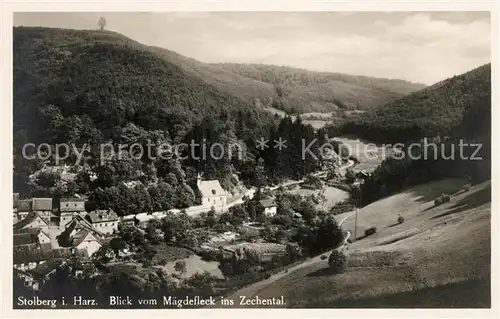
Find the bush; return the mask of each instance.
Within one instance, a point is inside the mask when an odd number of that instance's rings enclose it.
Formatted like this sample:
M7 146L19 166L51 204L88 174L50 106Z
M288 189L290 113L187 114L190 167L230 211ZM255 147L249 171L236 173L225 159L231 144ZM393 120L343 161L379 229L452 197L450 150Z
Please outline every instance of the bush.
M265 278L263 279L268 279L272 276L271 275L269 272L265 272L267 273L264 273L263 277Z
M434 202L435 206L438 206L442 204L443 202L441 196L437 198L436 198Z
M446 202L449 202L451 198L450 195L443 194L437 198L434 202L435 206L441 205L442 204Z
M328 258L326 255L322 255L320 258L322 259L320 260L324 260Z
M375 234L377 232L377 228L376 227L372 227L365 230L365 237Z
M331 253L331 254L328 259L329 267L330 265L330 270L334 273L342 273L345 269L347 265L347 259L346 255L342 252L336 250Z
M404 217L400 215L399 215L397 220L398 224L400 224L404 223Z

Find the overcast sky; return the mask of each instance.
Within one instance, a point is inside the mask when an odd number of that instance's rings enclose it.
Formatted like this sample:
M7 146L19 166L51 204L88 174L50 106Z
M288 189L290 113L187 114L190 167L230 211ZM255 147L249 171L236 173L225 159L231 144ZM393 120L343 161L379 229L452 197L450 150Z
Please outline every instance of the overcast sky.
M121 33L144 44L160 46L204 62L224 62L259 63L294 66L313 70L402 79L421 83L430 84L490 62L490 17L488 12L446 12L434 13L424 12L402 13L367 12L306 12L302 13L288 12L228 12L180 13L15 13L14 25L54 27L80 29L95 29L100 16L107 17L107 29Z

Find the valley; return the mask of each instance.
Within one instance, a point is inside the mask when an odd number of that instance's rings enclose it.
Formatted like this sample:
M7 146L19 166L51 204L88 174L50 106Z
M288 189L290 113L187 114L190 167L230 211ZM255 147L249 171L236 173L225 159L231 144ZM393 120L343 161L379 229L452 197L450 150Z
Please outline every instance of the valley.
M491 306L491 64L484 64L431 85L396 79L307 70L295 67L253 63L205 63L162 47L148 45L106 28L101 19L99 30L17 26L13 30L13 243L14 295L61 300L80 294L91 297L102 308L110 308L109 296L153 300L159 296L218 298L217 307L228 307L220 299L262 298L284 300L284 308L487 308ZM481 144L481 150L455 148L463 142ZM58 303L57 308L75 309L80 306ZM434 150L433 158L414 157ZM143 308L166 308L153 302ZM468 160L472 152L482 160Z

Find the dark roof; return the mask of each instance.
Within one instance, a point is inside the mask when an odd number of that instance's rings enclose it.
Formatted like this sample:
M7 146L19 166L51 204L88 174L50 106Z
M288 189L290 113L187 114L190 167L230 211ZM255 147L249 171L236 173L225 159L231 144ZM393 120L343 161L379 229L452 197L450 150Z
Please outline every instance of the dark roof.
M81 203L85 204L85 200L84 199L76 198L68 198L64 199L60 200L59 210L62 212L66 211L67 212L81 212L85 211L85 205L81 205ZM80 205L76 205L76 203L79 203Z
M47 223L44 219L40 217L38 213L34 212L31 212L23 219L17 223L13 225L14 232L23 228L28 225L32 222L37 218L40 218L46 225Z
M39 265L33 269L28 271L28 272L32 274L34 278L44 278L58 267L65 263L65 259L63 258L53 258Z
M268 199L264 199L259 201L262 206L266 208L268 207L272 207L277 206L275 202L274 203L274 199L270 198Z
M33 202L32 207L33 211L51 211L52 209L52 198L33 198L32 200Z
M30 233L18 233L13 235L13 245L15 246L28 245L33 245L38 243L38 238L36 234Z
M99 236L104 237L105 235L101 232L93 227L87 220L80 216L76 216L66 225L66 229L64 232L68 234L69 234L74 230L88 230L89 232L97 234Z
M62 198L61 197L60 202L83 202L87 201L83 198L78 198L75 197L71 198Z
M88 216L93 224L94 223L109 221L116 221L118 220L118 216L113 210L109 209L110 210L96 210L89 213Z
M76 247L77 246L84 241L91 232L90 231L86 229L83 229L81 230L73 236L72 245L72 246ZM102 246L102 242L99 239L94 237L98 243L100 243Z
M31 212L32 210L32 200L19 200L17 204L18 211L21 212Z
M41 230L42 229L38 227L36 228L28 228L18 229L14 230L14 234L33 234L38 235L38 234Z
M19 197L19 193L13 193L13 208L17 208L18 207Z
M45 261L56 258L65 258L69 257L73 255L71 249L32 249L27 246L13 246L13 263L17 264L33 262ZM83 254L83 252L80 253Z

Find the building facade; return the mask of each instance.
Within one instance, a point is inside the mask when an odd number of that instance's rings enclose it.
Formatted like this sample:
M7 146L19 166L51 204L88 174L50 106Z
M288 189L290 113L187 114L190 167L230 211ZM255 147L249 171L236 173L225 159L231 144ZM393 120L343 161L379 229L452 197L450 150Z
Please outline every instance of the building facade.
M89 213L86 218L92 225L96 229L105 234L111 234L118 230L118 226L119 220L118 216L113 210L109 209L107 210L96 210Z
M197 185L202 195L202 206L203 206L209 209L212 208L215 210L220 212L224 210L227 203L227 195L225 191L221 186L218 180L212 180L204 181L201 179L201 175L198 175L197 181Z

